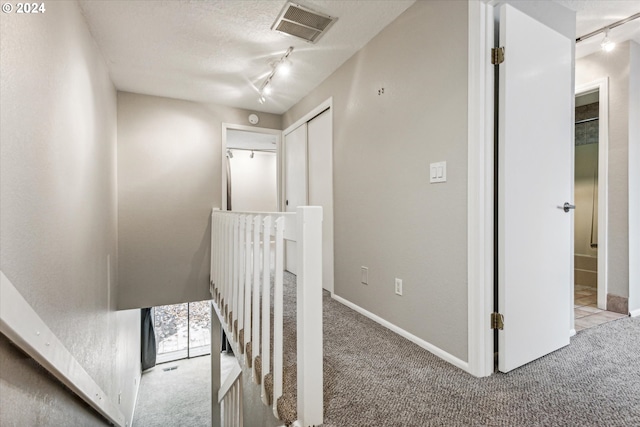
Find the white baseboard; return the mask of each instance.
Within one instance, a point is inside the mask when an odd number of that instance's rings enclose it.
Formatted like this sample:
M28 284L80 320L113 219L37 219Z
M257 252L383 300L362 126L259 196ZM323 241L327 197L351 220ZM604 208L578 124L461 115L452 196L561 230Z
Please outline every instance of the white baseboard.
M636 310L631 310L630 313L630 317L636 317L640 316L640 309L634 309Z
M339 296L332 294L333 299L365 316L405 338L442 359L463 370L471 374L468 363L433 345L399 327L353 303Z

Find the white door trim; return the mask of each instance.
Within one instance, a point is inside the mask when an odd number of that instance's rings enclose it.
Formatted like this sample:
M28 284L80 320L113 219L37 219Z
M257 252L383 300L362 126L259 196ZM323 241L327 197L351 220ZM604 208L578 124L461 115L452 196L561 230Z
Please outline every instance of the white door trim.
M333 97L330 97L316 107L308 113L289 126L283 131L283 135L287 134L294 130L304 123L309 121L324 111L329 108L333 111Z
M282 131L275 129L266 128L226 123L222 123L221 156L221 210L227 210L227 176L226 172L225 161L227 146L227 130L237 130L258 133L276 135L276 152L277 174L277 188L281 188L281 171L280 167L281 149ZM281 192L278 190L277 199L277 206L281 207L281 199L280 201Z
M576 96L596 91L599 91L599 111L598 164L598 255L597 266L598 270L597 277L597 305L599 309L606 309L608 283L607 279L608 273L608 247L607 243L608 229L608 139L609 114L608 107L609 102L608 76L576 87L575 92Z
M468 215L467 222L468 244L468 372L479 378L493 374L494 364L493 350L494 339L489 320L493 309L494 287L494 129L494 76L493 67L488 59L493 43L494 22L493 17L493 7L479 0L469 0L468 65Z

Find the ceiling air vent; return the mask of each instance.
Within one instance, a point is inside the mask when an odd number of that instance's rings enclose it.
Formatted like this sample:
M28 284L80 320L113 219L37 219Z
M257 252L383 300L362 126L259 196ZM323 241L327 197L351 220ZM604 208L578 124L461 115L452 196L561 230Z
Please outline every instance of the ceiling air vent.
M337 19L337 18L322 14L295 3L287 2L279 16L270 29L300 38L308 42L315 43L318 41Z

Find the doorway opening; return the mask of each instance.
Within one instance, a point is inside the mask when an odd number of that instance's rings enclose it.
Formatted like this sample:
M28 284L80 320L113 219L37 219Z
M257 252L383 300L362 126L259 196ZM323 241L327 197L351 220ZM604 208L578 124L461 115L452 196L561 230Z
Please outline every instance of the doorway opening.
M271 129L250 127L238 125L223 124L223 155L222 180L223 184L222 193L222 210L231 210L239 212L275 212L279 210L279 169L278 154L280 142L280 131Z
M575 205L574 228L574 306L576 319L580 319L606 307L597 307L598 269L598 175L599 107L599 90L576 96L575 111L575 141L574 162L575 192L574 201Z
M607 310L607 243L606 239L607 223L607 199L608 106L608 87L607 80L603 79L581 87L576 91L575 112L574 195L575 210L574 223L574 327L576 332L625 316Z
M211 324L210 301L203 301L153 307L154 326L156 337L156 363L159 364L187 358L191 358L210 354L211 350L210 333Z

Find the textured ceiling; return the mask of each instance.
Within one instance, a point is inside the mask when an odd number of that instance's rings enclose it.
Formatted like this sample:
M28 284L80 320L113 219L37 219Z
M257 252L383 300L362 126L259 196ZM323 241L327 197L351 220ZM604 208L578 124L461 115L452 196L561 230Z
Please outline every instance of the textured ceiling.
M269 29L287 0L164 0L80 0L80 5L89 27L107 62L113 82L119 90L211 103L279 114L285 112L320 83L379 32L412 4L416 0L304 0L302 4L323 13L338 17L338 21L315 46ZM552 0L577 12L577 37L640 12L640 0ZM276 76L273 81L274 92L263 106L257 102L258 88L271 70L271 64L281 56L290 45L296 48L291 56L293 64L291 77ZM611 31L610 38L617 42L633 39L640 43L640 18ZM576 45L576 56L581 57L598 50L603 36L596 36Z
M576 12L576 37L579 37L640 12L640 0L606 0L602 1L588 0L553 0L556 2ZM632 39L640 44L640 18L609 31L609 38L617 43ZM593 37L581 42L576 45L576 57L585 56L598 50L604 34Z
M348 1L304 0L303 5L339 19L318 43L314 45L270 30L272 24L286 2L282 0L239 0L179 1L117 0L103 1L81 0L80 5L91 31L107 62L113 82L119 90L211 103L279 114L286 111L326 78L416 0L352 0ZM295 48L290 58L294 64L289 78L277 76L273 79L273 93L264 105L258 103L257 89L271 70L271 63L279 58L290 45Z

